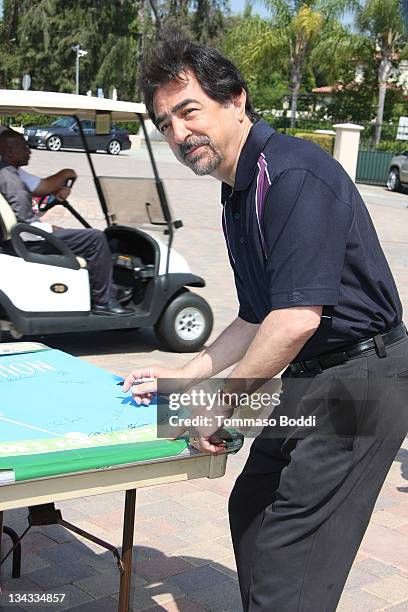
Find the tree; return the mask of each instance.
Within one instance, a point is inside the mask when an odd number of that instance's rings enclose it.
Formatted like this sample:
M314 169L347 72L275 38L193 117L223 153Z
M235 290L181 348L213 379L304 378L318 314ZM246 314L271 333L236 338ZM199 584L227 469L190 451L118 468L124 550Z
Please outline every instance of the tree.
M75 87L75 54L72 47L78 44L89 53L80 60L80 92L84 93L89 89L103 88L106 95L114 86L118 90L119 98L132 100L138 97L137 84L140 61L146 47L154 43L162 27L175 26L194 39L204 42L213 42L226 30L224 13L228 12L226 0L3 0L3 14L0 20L0 87L19 87L24 72L31 75L33 89L41 90L73 92Z
M31 73L33 89L43 90L73 92L75 87L75 54L72 47L78 43L89 52L81 61L80 93L84 93L91 88L103 87L106 93L113 87L117 88L121 99L135 99L139 44L141 37L141 25L139 0L77 0L73 2L60 0L4 0L0 46L0 57L1 61L0 76L3 88L16 86L13 78L19 81L24 72Z
M245 56L241 64L248 70L250 66L268 65L273 70L284 67L287 71L287 79L291 100L291 127L295 127L299 94L302 83L312 51L325 32L329 31L335 16L341 13L347 8L355 5L355 0L265 0L265 4L271 13L271 21L251 19L229 34L229 47L237 45L245 46Z
M13 78L17 77L18 73L17 69L18 63L15 50L16 44L16 33L20 15L24 8L24 1L18 0L4 0L3 5L3 13L0 25L0 87L5 88L11 84Z
M194 0L194 9L192 20L192 33L197 41L205 43L214 41L225 33L226 29L225 15L229 12L228 4L228 0Z
M404 25L401 13L399 0L388 0L385 8L383 0L365 0L364 4L357 9L357 24L361 32L367 35L367 43L370 47L373 56L378 62L377 74L378 84L378 99L376 117L376 124L374 140L374 146L378 146L380 141L384 114L384 108L388 84L394 67L396 67L402 50L406 45L404 33Z
M402 13L403 18L406 30L407 32L408 30L408 0L400 0L401 7Z
M226 27L225 15L229 12L228 0L165 0L161 4L156 0L148 0L153 16L154 23L156 28L156 37L160 38L163 31L170 32L168 31L175 30L195 40L205 43L213 42L225 31ZM155 45L155 36L150 42Z
M248 60L248 46L249 42L264 35L270 26L268 22L257 15L253 16L248 4L243 15L230 18L230 26L221 47L223 51L239 68L248 85L253 105L259 111L269 110L273 108L280 108L287 95L287 89L285 69L281 67L281 63L259 62L255 64Z

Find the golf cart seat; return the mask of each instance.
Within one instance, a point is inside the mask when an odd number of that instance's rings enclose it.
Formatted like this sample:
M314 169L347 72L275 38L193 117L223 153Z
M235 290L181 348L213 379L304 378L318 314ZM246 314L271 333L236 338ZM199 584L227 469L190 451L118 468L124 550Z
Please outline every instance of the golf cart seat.
M40 263L65 267L72 267L75 269L88 267L85 259L77 256L60 240L51 234L31 225L24 223L18 223L17 219L14 212L4 196L0 193L0 252L11 255L22 257L25 261L29 261L33 263ZM24 241L20 234L27 233L43 238L43 240Z

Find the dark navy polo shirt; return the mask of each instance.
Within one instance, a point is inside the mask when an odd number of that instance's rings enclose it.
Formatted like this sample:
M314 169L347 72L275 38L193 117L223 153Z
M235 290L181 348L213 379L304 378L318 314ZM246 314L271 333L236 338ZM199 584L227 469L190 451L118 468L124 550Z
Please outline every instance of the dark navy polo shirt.
M298 359L307 359L388 330L402 321L402 308L397 289L366 207L356 187L341 165L321 148L305 140L276 133L262 120L252 126L239 158L234 188L222 183L223 227L239 299L239 317L249 322L260 323L273 310L293 307L323 305L323 314L319 328L298 355Z

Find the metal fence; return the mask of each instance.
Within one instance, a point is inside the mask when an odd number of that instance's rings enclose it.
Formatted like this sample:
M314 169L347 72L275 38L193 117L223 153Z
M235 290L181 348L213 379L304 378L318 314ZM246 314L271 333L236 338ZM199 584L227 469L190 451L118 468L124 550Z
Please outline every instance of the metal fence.
M381 127L381 139L377 148L380 150L388 150L396 153L408 148L408 125L400 125L397 123L384 123ZM376 124L372 122L363 122L364 129L361 133L361 148L366 149L372 148L374 144L375 133L376 129Z
M356 182L382 186L386 186L388 177L391 159L396 155L408 149L408 120L398 122L381 124L381 138L379 146L374 148L373 144L375 137L376 126L375 122L361 122L364 128L360 135L360 145L356 173ZM278 132L294 135L300 132L306 133L327 130L333 130L333 125L343 121L330 121L302 118L298 118L296 122L296 128L290 128L290 117L278 117L266 112L261 114Z
M314 132L317 130L333 130L333 126L337 123L346 123L346 121L326 120L321 120L310 118L298 117L296 121L296 128L290 128L290 117L273 115L270 111L261 111L259 114L278 131L289 134L294 134L297 132ZM381 124L381 140L379 145L375 150L381 150L390 151L396 154L408 148L408 121L406 123L390 122ZM361 148L365 150L371 149L374 145L376 126L375 122L371 121L357 122L365 128L360 134Z
M281 116L279 117L267 112L259 112L259 115L273 127L273 128L282 133L286 133L292 135L297 132L314 132L317 130L333 130L333 122L313 119L298 118L296 121L296 128L290 128L290 117Z
M356 176L356 182L377 185L386 185L389 172L390 163L395 153L388 151L381 151L369 149L360 149L358 157Z

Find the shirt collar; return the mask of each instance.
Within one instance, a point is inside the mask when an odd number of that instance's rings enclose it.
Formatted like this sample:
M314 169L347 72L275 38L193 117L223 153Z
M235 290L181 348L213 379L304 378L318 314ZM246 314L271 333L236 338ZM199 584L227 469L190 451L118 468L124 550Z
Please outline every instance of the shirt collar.
M17 170L14 166L7 162L3 162L1 156L0 157L0 169L7 168L13 169L17 171Z
M258 159L268 140L275 131L270 125L263 120L258 120L252 127L241 151L238 162L235 179L234 191L241 191L248 188L253 178L257 165Z

